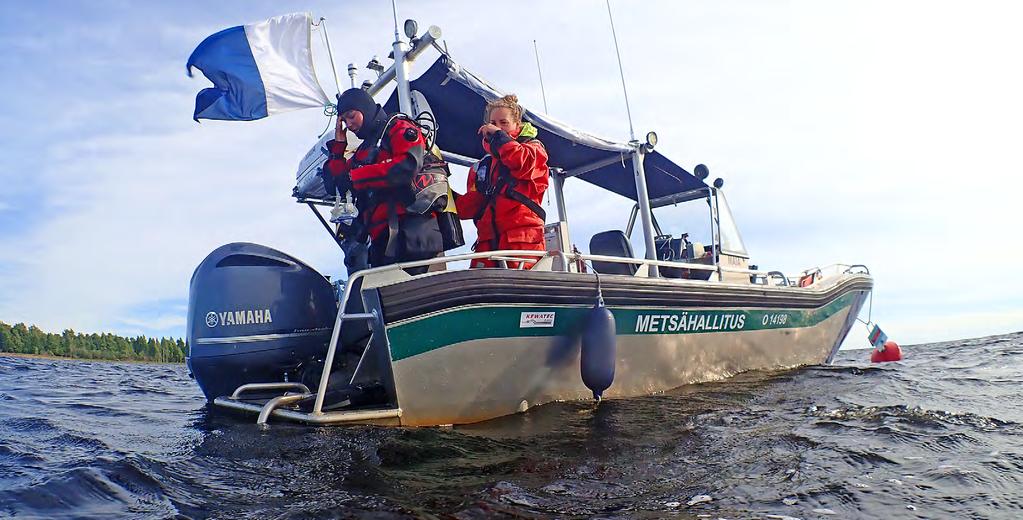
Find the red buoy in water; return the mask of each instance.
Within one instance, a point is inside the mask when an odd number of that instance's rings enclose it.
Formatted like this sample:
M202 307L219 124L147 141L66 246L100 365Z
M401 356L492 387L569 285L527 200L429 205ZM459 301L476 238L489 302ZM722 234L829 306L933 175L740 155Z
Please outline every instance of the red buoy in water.
M873 349L871 356L871 362L876 363L898 361L902 359L901 349L897 343L891 340L887 340L881 347Z

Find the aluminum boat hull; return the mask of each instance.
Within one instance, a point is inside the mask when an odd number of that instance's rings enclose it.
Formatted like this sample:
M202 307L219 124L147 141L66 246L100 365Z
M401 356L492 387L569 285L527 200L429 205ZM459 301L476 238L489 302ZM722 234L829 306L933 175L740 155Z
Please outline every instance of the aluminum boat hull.
M578 341L574 341L582 316L595 302L596 284L593 274L495 270L450 271L377 287L384 316L394 388L402 425L417 426L472 423L522 411L548 402L593 399L580 377ZM869 275L847 274L826 279L809 288L785 287L601 275L604 299L615 318L617 333L616 377L604 397L621 398L653 394L688 384L722 379L744 371L782 368L829 363L846 337L873 285ZM524 314L546 318L538 325L524 319Z

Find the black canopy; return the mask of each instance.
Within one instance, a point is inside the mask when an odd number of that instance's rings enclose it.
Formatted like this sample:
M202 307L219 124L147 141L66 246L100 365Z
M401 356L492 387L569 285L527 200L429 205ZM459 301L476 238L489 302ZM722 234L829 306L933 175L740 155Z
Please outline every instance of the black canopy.
M410 82L413 102L421 106L424 98L437 123L437 145L444 151L475 159L482 157L484 153L477 131L482 122L484 107L488 101L502 97L502 93L471 72L455 63L449 56L441 55L422 76ZM539 130L538 137L549 153L549 165L567 172L585 170L578 178L633 200L637 200L631 155L632 149L628 144L610 141L579 131L546 115L526 108L525 118ZM658 152L645 154L644 164L649 197L656 198L700 188L706 184ZM325 135L300 164L295 194L300 197L319 197L324 194L314 172L324 160L323 144L331 135ZM397 94L393 92L385 105L387 112L398 111Z

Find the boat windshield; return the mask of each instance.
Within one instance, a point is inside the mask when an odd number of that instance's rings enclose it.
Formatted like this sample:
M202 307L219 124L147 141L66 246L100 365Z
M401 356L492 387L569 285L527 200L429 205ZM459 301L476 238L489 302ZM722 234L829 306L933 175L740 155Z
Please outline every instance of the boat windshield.
M733 218L729 205L724 194L721 190L717 190L717 197L720 222L721 245L722 251L747 258L749 257L741 236Z
M686 234L690 242L696 242L708 246L712 244L710 210L706 198L698 199L660 207L653 209L653 215L657 224L657 235L670 235L675 238L679 238L682 234ZM640 240L642 241L641 231L639 232Z
M686 233L689 241L709 246L715 242L713 236L718 233L712 226L711 210L708 199L700 198L693 200L655 208L653 214L657 224L659 234L672 236L677 238ZM749 258L746 248L736 225L724 194L718 189L717 197L720 226L721 251L734 255Z

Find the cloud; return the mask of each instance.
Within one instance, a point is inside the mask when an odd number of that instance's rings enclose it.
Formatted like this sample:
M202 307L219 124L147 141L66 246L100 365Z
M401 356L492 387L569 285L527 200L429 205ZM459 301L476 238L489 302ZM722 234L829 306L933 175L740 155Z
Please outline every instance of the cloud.
M1008 64L1022 40L1009 15L989 4L966 13L948 5L865 2L846 5L795 2L782 9L748 1L742 9L703 3L680 12L672 2L632 9L613 4L636 132L658 131L661 152L689 169L701 162L726 180L726 192L755 264L793 274L807 267L839 261L869 264L877 282L873 314L893 337L912 342L1023 328L1019 291L987 265L1008 265L1023 249L1004 226L1023 219L1018 203L1020 159L1012 152L1023 135L1015 122L1023 118L1023 75ZM21 72L20 88L0 92L9 101L0 115L0 138L9 143L0 162L5 191L0 199L0 319L37 323L44 328L162 333L181 324L191 269L213 248L236 239L258 242L287 251L331 275L341 272L340 253L313 218L290 198L295 166L326 122L313 110L250 123L190 122L192 97L207 81L183 76L183 62L200 39L222 28L281 13L276 3L247 6L217 5L199 17L181 6L79 13L91 23L57 18L57 37L35 40L14 22L0 42L0 64ZM629 129L604 5L580 1L516 4L501 24L464 24L475 3L423 3L402 4L402 16L441 26L454 58L535 109L542 107L531 40L537 39L551 114L591 133L627 140ZM342 81L346 64L389 52L391 13L386 7L344 8L324 2L315 13L326 16ZM566 182L571 237L584 251L593 233L624 226L632 203L574 179ZM329 64L316 41L322 84L332 86ZM456 189L465 186L464 169L452 179ZM424 58L412 75L425 70L432 58ZM156 28L138 21L159 18Z
M306 145L304 125L283 116L271 126L257 123L240 128L222 124L189 125L162 132L99 135L52 147L42 175L54 189L43 200L51 217L33 229L30 236L17 246L19 260L11 266L15 276L4 279L6 289L0 299L0 314L13 321L30 321L51 330L69 327L80 329L113 328L118 331L143 322L130 317L133 307L186 294L191 271L211 249L230 241L253 241L276 247L324 264L326 270L340 262L329 254L330 244L303 208L289 198L299 153L279 153L283 150L302 150ZM188 99L168 100L177 114L188 112ZM151 322L150 328L159 329L168 321L164 317Z

